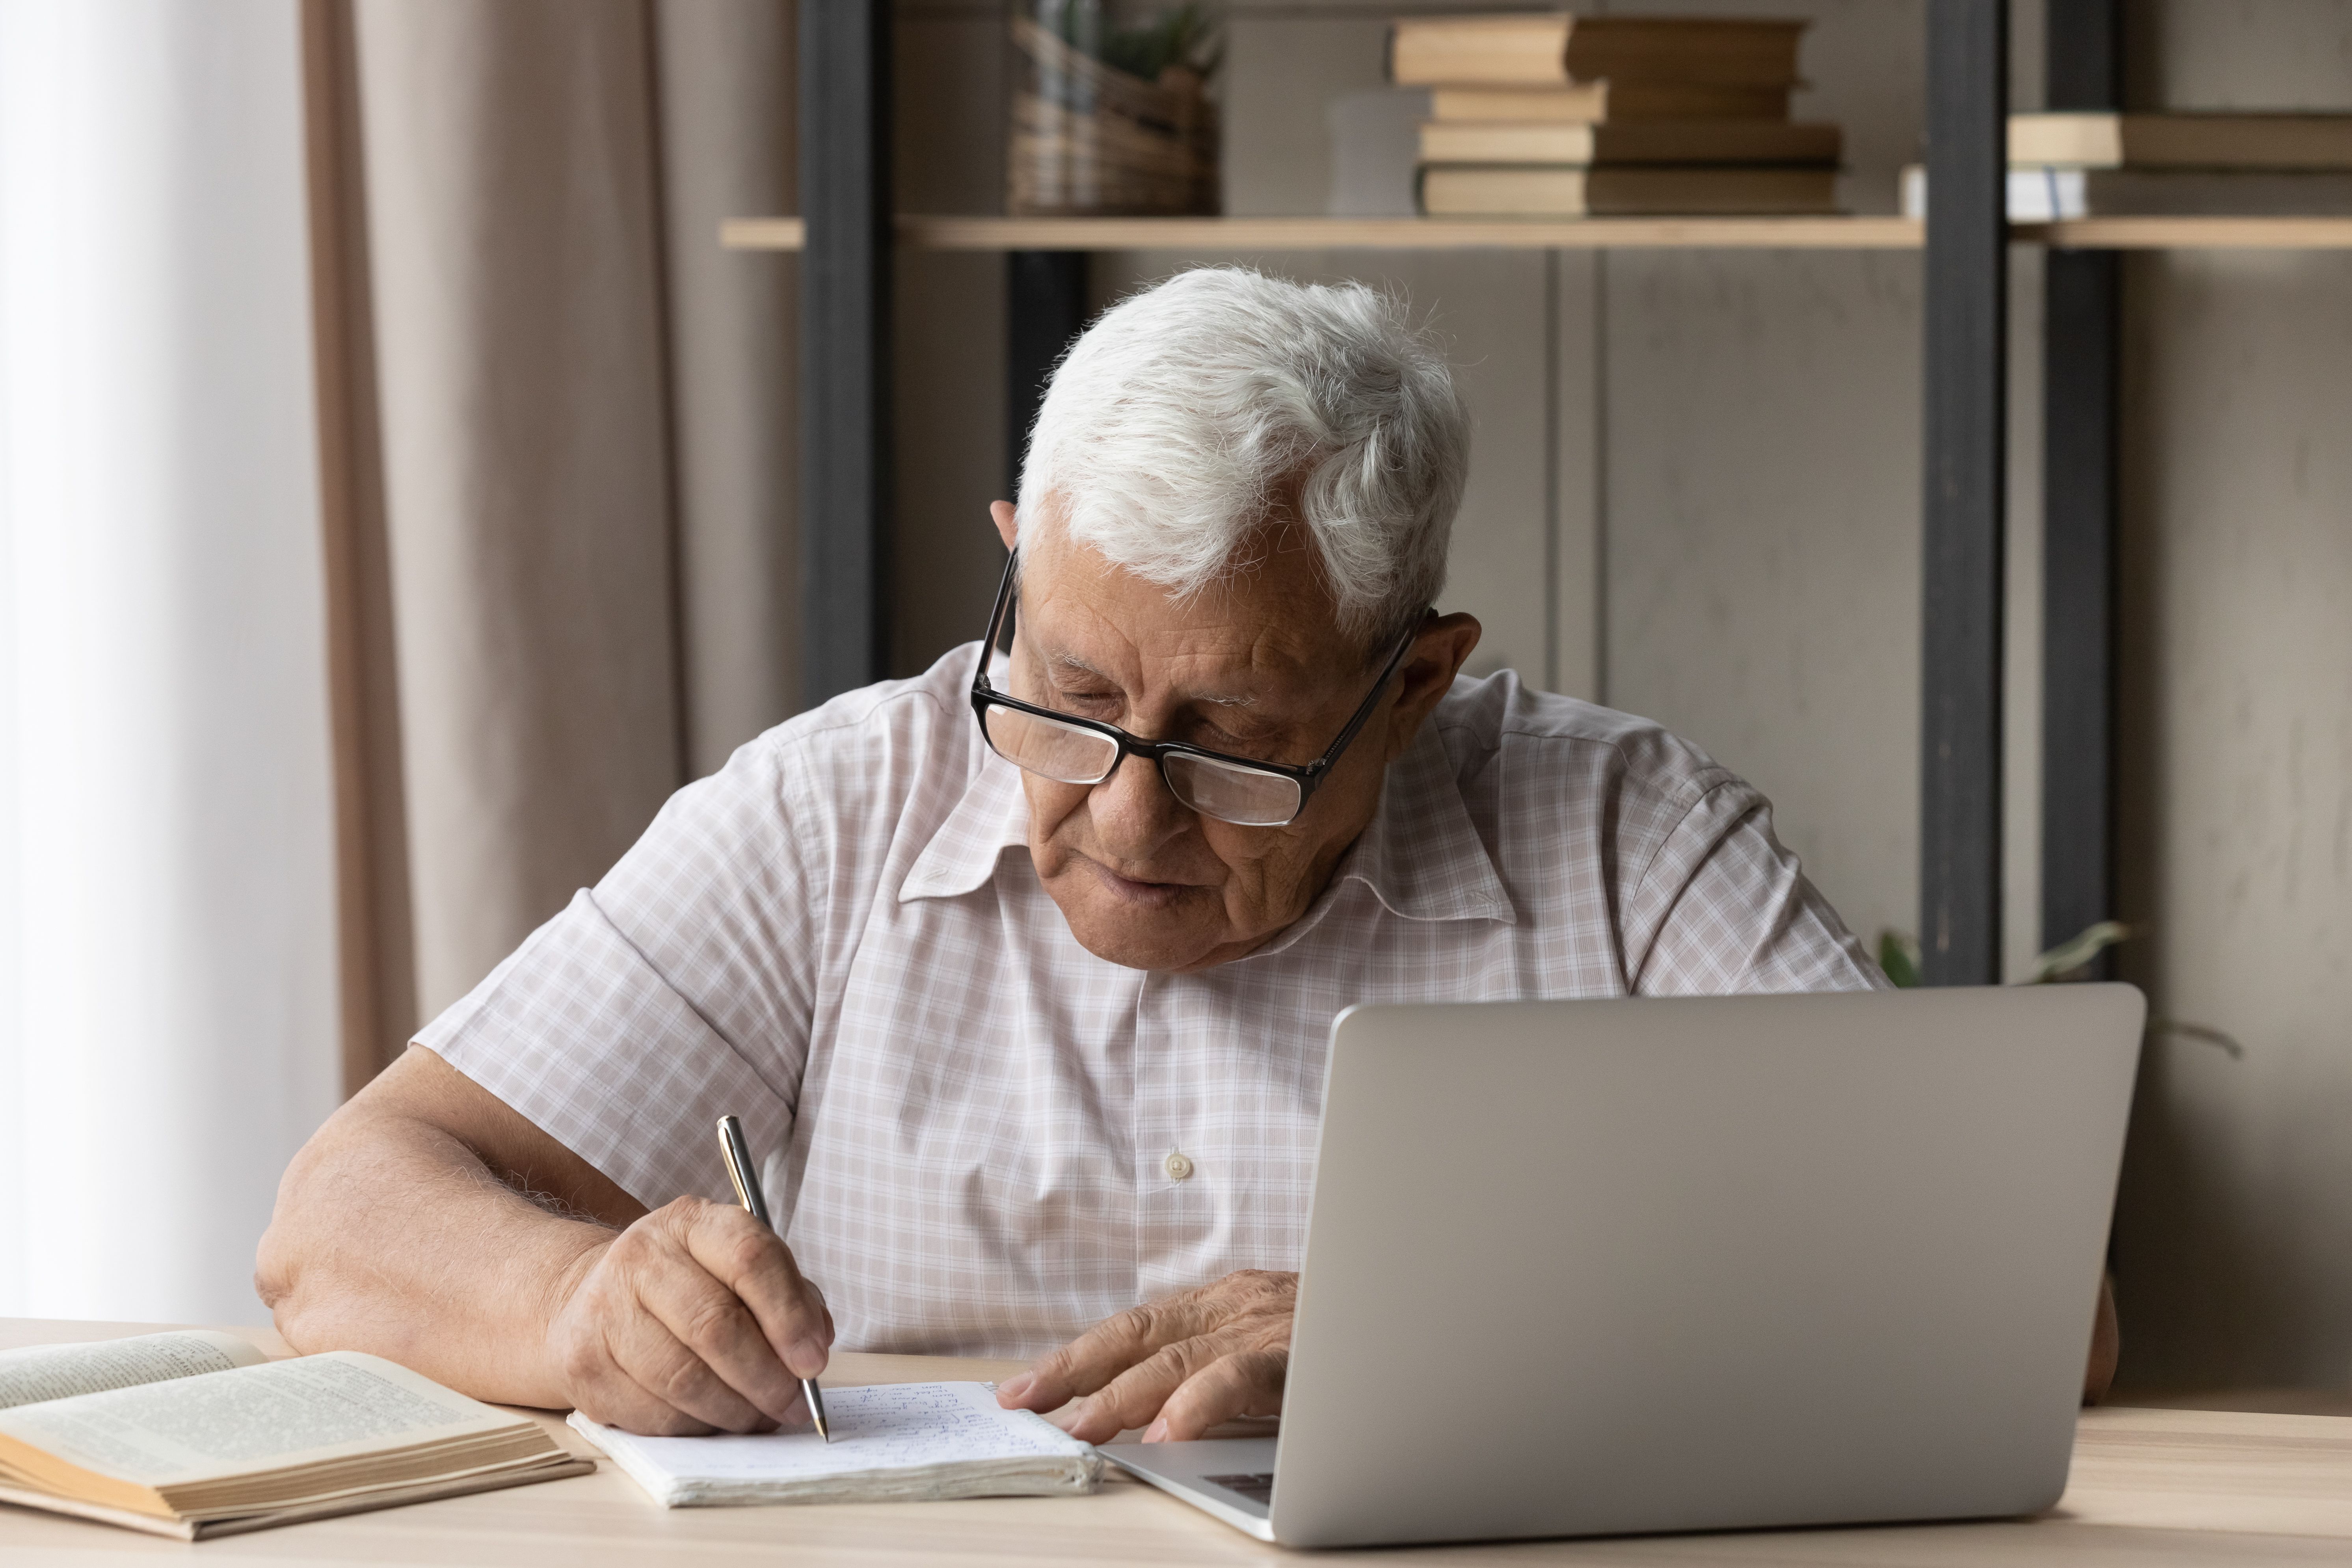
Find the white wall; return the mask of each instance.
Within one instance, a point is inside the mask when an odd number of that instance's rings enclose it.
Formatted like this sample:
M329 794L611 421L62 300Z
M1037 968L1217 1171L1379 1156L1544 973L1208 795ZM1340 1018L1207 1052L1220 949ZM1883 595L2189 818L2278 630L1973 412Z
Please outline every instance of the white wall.
M254 1322L251 1264L280 1170L338 1097L330 792L296 0L0 0L0 1313Z
M2147 987L2158 1015L2222 1028L2242 1044L2242 1058L2177 1035L2150 1044L2118 1227L2119 1300L2126 1325L2126 1374L2143 1384L2352 1386L2352 258L2340 253L2176 254L2135 258L2126 273L2124 909L2150 933L2126 953L2126 973ZM2139 101L2179 108L2352 110L2352 5L2307 0L2227 5L2173 0L2140 7Z

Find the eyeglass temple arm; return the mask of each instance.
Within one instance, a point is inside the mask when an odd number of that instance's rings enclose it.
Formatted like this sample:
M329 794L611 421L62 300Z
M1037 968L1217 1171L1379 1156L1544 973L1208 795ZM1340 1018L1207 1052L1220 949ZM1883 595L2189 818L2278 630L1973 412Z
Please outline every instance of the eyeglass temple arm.
M1425 610L1423 617L1399 644L1362 704L1323 756L1308 766L1306 773L1310 779L1317 778L1331 765L1331 759L1344 752L1371 716L1380 697L1411 649L1415 646L1427 616Z
M1012 605L1012 592L1017 568L1017 551L1009 552L1005 571L1001 580L996 606L982 643L973 684L994 689L987 679L988 668L1010 616Z

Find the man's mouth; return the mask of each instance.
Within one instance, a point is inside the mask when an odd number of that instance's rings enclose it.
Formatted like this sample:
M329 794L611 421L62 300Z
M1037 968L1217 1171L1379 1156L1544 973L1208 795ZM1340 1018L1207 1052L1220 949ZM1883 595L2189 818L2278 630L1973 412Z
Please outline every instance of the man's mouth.
M1090 858L1087 863L1106 890L1120 900L1143 909L1159 910L1170 907L1195 885L1187 883L1140 879L1120 874Z

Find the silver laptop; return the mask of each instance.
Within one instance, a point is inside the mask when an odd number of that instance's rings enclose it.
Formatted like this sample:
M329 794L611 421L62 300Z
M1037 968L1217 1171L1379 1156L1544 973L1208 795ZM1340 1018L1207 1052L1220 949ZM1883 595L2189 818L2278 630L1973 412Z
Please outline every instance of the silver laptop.
M1877 994L1350 1008L1334 1023L1318 1170L1279 1436L1104 1447L1128 1471L1262 1539L1305 1547L2021 1515L2046 1509L2063 1490L2144 1016L2143 997L2128 985L2080 985Z

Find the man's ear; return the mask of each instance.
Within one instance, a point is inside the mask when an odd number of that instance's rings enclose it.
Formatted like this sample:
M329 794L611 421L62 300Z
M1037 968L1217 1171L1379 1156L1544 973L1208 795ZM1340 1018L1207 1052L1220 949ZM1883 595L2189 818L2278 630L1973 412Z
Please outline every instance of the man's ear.
M1483 626L1473 616L1459 612L1435 618L1423 626L1400 668L1397 679L1397 694L1390 717L1388 755L1391 761L1411 744L1423 721L1450 689L1455 678L1482 638Z
M1010 552L1015 549L1017 535L1017 513L1013 503L999 500L991 504L990 514L1005 549Z

